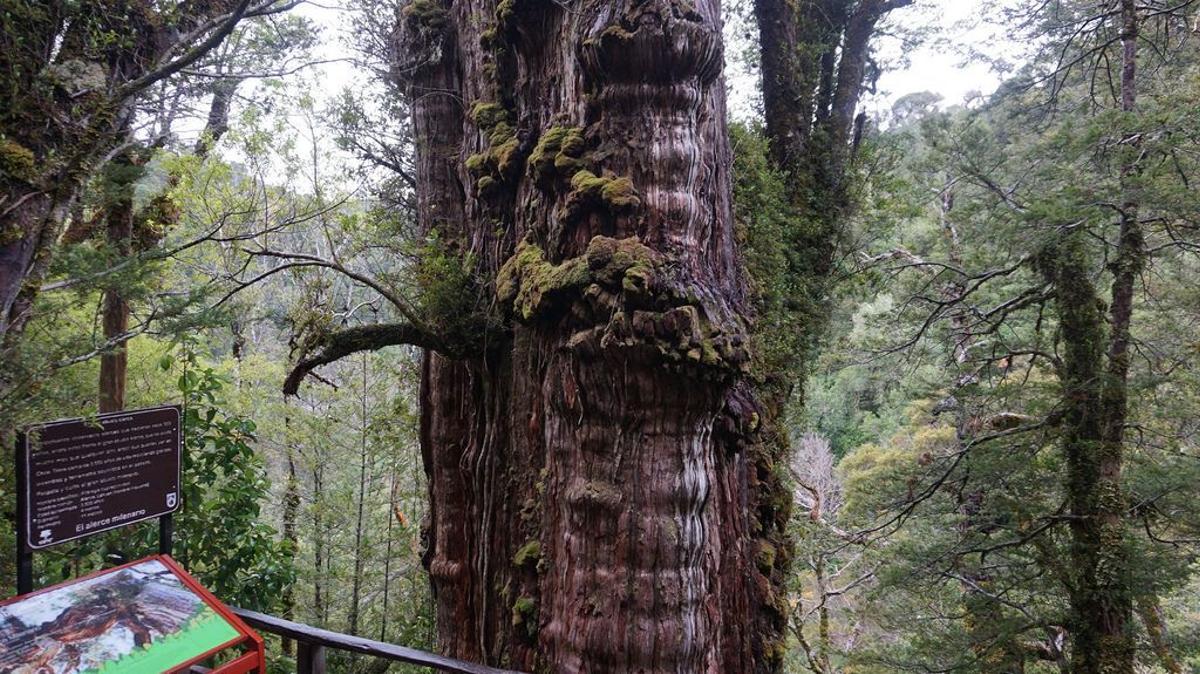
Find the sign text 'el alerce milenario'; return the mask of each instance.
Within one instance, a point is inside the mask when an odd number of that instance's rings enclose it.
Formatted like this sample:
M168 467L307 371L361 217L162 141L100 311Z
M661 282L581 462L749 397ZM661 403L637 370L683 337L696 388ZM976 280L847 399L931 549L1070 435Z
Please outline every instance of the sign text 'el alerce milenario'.
M174 512L180 505L181 410L176 405L100 415L94 418L62 420L30 427L22 435L18 456L25 470L25 489L18 497L25 499L26 542L31 549L38 549Z

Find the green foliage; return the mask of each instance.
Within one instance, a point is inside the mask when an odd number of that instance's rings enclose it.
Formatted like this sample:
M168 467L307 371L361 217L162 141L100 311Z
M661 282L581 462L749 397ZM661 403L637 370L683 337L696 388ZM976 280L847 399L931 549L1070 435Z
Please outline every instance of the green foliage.
M416 305L419 314L450 346L470 350L486 339L487 334L495 328L496 319L476 272L474 257L460 253L441 239L436 231L429 235L417 249L412 281L417 291Z
M774 377L782 382L791 382L802 347L798 337L802 332L796 325L793 311L812 311L808 306L812 299L804 294L809 290L796 275L791 273L789 257L796 254L785 244L792 239L791 230L797 226L783 178L772 166L767 155L767 142L762 130L735 123L729 127L734 157L733 172L733 200L736 229L747 269L752 283L759 315L756 325L753 371L760 378Z
M177 384L184 401L184 447L182 507L175 517L176 535L175 555L200 581L227 603L267 612L277 610L283 592L294 580L294 570L289 563L292 553L287 543L278 540L276 531L261 518L261 509L270 489L261 457L254 451L256 425L250 419L226 412L222 395L226 382L212 367L204 364L190 346L180 349L182 373ZM164 370L172 365L169 359L163 359Z

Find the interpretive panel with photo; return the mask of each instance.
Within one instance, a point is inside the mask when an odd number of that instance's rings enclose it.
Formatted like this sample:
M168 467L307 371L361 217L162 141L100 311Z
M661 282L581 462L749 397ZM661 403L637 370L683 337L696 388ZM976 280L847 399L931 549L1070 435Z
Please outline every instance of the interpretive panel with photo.
M0 674L12 672L126 674L168 671L242 639L241 632L182 582L178 576L160 560L150 559L22 598L0 607Z

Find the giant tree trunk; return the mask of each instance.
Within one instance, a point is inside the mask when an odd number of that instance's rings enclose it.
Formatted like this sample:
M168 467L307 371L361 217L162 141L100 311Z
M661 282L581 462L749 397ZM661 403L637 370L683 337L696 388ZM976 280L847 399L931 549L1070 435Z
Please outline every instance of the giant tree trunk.
M1128 381L1130 366L1131 326L1136 287L1147 254L1134 178L1140 170L1141 137L1136 128L1125 131L1119 177L1120 221L1116 255L1108 265L1113 274L1108 322L1109 332L1102 374L1099 354L1088 354L1096 360L1086 393L1068 388L1066 394L1071 402L1083 395L1092 396L1098 420L1085 426L1086 434L1068 445L1069 489L1072 511L1072 552L1075 577L1070 595L1074 618L1072 671L1078 674L1133 674L1136 643L1132 633L1133 600L1132 581L1125 520L1128 508L1122 484L1125 432L1128 415ZM1137 63L1140 20L1134 0L1120 0L1119 22L1122 51L1119 106L1129 120L1137 109ZM1064 340L1098 340L1104 329L1104 319L1087 311L1091 325L1072 326L1074 319L1085 312L1061 306L1065 298L1059 297ZM1085 285L1082 278L1067 281L1077 287ZM1067 410L1080 403L1067 402Z
M758 488L770 467L754 470L749 450L759 414L744 380L747 300L731 227L719 8L716 0L560 3L417 0L405 10L406 57L401 69L410 79L417 144L420 221L454 252L475 264L487 293L496 293L506 319L477 356L456 361L428 352L423 368L421 439L432 494L426 558L436 595L439 645L447 654L530 670L565 672L749 672L770 670L778 661L782 619L776 585L759 571L772 569L773 550L756 538L788 497Z

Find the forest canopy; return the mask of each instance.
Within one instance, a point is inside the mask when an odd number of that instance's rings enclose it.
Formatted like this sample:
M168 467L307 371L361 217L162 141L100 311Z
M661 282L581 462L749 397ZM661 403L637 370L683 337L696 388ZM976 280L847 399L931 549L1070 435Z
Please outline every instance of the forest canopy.
M163 404L184 406L184 483L173 556L227 603L314 626L522 672L1130 674L1200 672L1200 189L1200 3L1193 0L347 0L0 0L0 443L34 423ZM33 572L41 587L155 552L158 529L146 522L39 552ZM0 542L15 546L16 465L0 461ZM329 672L423 671L331 650ZM294 642L270 639L271 671L294 671ZM14 555L0 556L4 597L15 591Z

